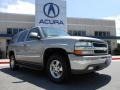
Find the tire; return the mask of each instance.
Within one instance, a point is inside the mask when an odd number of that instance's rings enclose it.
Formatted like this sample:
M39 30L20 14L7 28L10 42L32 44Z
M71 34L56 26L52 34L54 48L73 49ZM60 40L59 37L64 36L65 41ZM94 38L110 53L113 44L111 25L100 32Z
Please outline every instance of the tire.
M49 79L56 83L61 83L68 80L69 77L71 73L70 72L70 68L65 57L64 56L59 54L57 54L50 56L50 58L48 60L47 65L47 69L46 67L47 71L46 69Z
M16 60L14 55L11 55L10 58L10 69L13 71L18 70L19 66L17 65L16 64Z

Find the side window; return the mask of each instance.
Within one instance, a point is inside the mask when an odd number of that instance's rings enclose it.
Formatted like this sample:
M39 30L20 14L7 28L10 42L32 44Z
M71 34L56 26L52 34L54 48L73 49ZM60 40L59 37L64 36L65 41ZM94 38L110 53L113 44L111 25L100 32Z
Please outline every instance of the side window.
M18 42L24 42L24 40L26 36L28 31L26 31L28 30L21 32L17 41Z
M38 40L36 38L32 38L30 37L30 33L33 32L38 33L39 37L40 35L40 33L38 28L34 28L32 29L31 29L27 37L27 41Z

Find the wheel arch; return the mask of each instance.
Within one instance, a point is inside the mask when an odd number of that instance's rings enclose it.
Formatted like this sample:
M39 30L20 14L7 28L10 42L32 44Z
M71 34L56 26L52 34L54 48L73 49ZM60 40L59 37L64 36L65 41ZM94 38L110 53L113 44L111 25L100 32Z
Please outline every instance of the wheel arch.
M65 57L67 62L70 68L70 60L69 62L68 52L65 50L61 48L49 48L47 49L46 49L43 56L43 60L44 68L46 67L47 61L51 55L55 54L59 54L64 56Z

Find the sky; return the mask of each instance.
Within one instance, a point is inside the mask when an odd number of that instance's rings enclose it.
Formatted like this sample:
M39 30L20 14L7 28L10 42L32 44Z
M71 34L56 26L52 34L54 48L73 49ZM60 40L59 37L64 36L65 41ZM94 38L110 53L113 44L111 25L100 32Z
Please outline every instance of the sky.
M115 20L116 22L117 36L120 36L120 0L66 0L67 2L67 17L70 17L85 18L102 19L106 19ZM34 16L35 12L35 0L0 0L0 12L16 13L21 14L33 14Z

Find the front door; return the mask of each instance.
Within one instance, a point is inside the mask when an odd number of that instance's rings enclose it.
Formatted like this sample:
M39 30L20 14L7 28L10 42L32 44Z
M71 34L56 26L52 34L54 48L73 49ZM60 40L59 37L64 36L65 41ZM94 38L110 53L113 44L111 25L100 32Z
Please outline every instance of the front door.
M43 42L41 39L35 38L30 37L30 34L31 32L36 33L39 35L37 36L41 36L38 28L34 28L32 29L31 29L27 37L25 43L24 41L25 55L25 60L29 62L38 63L42 63L42 59L43 51L44 50L42 42Z

